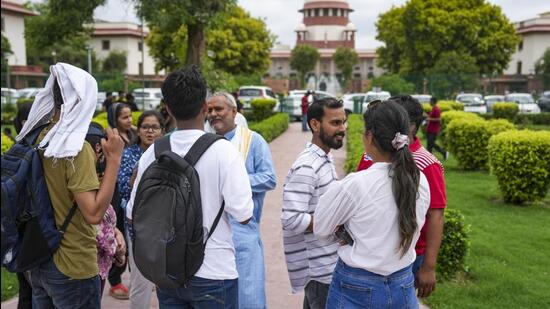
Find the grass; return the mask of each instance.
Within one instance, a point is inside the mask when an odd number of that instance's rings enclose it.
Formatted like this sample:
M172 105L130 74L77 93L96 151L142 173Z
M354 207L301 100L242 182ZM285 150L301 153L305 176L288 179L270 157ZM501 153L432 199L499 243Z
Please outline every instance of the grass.
M463 172L457 169L457 162L451 158L445 165L448 202L448 207L458 209L462 212L471 228L470 240L471 244L470 253L467 259L469 270L458 279L438 284L436 292L425 302L432 308L550 308L550 234L549 230L550 208L550 193L543 201L527 206L520 207L503 202L498 187L496 178L486 172Z
M12 297L18 293L18 284L16 274L8 272L3 267L1 270L1 301L7 300L8 299Z

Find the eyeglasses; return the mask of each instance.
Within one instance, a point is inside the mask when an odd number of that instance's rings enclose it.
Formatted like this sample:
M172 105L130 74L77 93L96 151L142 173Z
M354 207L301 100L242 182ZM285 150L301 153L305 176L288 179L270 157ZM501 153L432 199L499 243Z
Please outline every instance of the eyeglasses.
M147 131L151 130L155 132L156 131L160 131L162 128L158 125L150 125L152 126L147 125L143 125L139 128L142 129L145 131Z

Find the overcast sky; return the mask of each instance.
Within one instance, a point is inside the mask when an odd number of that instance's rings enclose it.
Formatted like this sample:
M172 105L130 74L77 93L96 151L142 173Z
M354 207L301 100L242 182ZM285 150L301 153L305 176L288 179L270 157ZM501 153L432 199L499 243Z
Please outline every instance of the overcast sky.
M304 4L304 0L238 0L239 4L250 12L252 16L264 18L270 31L276 35L280 43L293 46L296 39L295 29L303 17L298 11ZM374 49L382 44L375 39L376 33L375 25L378 15L388 10L394 5L399 6L406 2L405 0L347 0L353 11L350 16L352 23L357 27L356 48L365 49ZM550 10L550 1L546 0L490 0L490 2L501 6L504 13L512 22L534 18L539 14ZM133 5L133 0L108 0L106 5L98 8L94 11L95 18L110 21L127 21L138 22Z

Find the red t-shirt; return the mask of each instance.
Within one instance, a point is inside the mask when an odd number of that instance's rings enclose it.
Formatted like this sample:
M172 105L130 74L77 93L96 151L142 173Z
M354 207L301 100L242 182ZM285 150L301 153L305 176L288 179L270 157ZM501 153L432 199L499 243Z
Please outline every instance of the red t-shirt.
M419 139L415 138L414 142L409 147L418 168L426 177L430 188L430 204L429 209L442 209L446 207L446 193L443 167L436 157L426 150L421 144ZM421 230L420 236L415 247L417 255L424 255L426 244L426 236L428 228L428 217L426 217L425 223ZM358 171L366 169L373 164L371 158L364 154L360 161L357 170Z
M301 100L301 103L302 115L307 115L308 107L309 107L308 96L303 96Z
M436 134L440 132L441 125L441 121L434 121L428 120L427 128L427 132L430 133L436 133ZM440 108L436 105L434 105L429 115L429 118L440 118L441 114Z

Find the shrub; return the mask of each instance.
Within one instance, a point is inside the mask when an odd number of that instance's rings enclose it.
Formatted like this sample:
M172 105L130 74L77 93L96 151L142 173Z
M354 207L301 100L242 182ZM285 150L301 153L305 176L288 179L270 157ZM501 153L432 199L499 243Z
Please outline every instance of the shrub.
M495 118L502 118L507 119L511 121L515 121L514 120L519 111L519 109L518 104L514 103L506 102L498 102L500 103L495 103L493 107L493 114Z
M348 118L347 136L346 151L347 151L346 160L344 165L344 169L347 173L354 172L356 169L363 153L364 153L364 148L362 138L364 131L364 126L363 122L362 115L354 114L350 114Z
M462 103L454 101L438 101L438 105L442 113L445 112L454 110L457 111L463 111L464 107ZM422 103L423 110L427 113L431 112L432 106L428 103Z
M278 113L262 121L250 125L249 128L263 136L263 137L268 143L280 135L288 129L289 123L289 117L287 113Z
M2 112L1 115L1 124L6 125L12 125L16 116L16 113L14 112Z
M0 153L2 154L8 150L14 143L9 137L2 132L1 135L1 148Z
M446 127L446 145L450 152L454 154L458 161L459 167L465 170L475 170L485 168L487 163L487 144L490 137L488 126L488 122L483 120L455 119Z
M446 135L446 128L448 124L454 120L459 119L465 119L473 121L474 120L481 120L481 119L478 115L474 113L470 113L462 111L449 111L441 114L441 137L440 139L444 147L448 147Z
M491 136L507 131L514 130L516 129L515 125L509 121L505 119L495 119L487 121L487 128Z
M469 251L470 243L468 239L470 230L470 226L465 223L465 219L459 210L451 209L445 209L445 219L443 235L437 262L437 270L438 274L441 279L452 279L458 271L466 271L465 259Z
M519 114L516 116L515 123L520 124L524 124L545 125L550 125L550 112L542 112L544 113L536 114Z
M273 114L273 109L275 106L277 101L275 99L261 98L256 98L258 99L253 99L251 102L252 113L252 117L254 121L261 121L269 117Z
M510 131L501 133L492 137L489 142L488 151L491 171L497 178L500 189L506 201L519 204L526 202L536 201L544 198L549 189L550 179L550 132L546 131L535 131L523 130L521 131Z
M134 111L136 112L132 112L132 124L135 126L137 126L137 123L138 119L143 112L141 111Z

